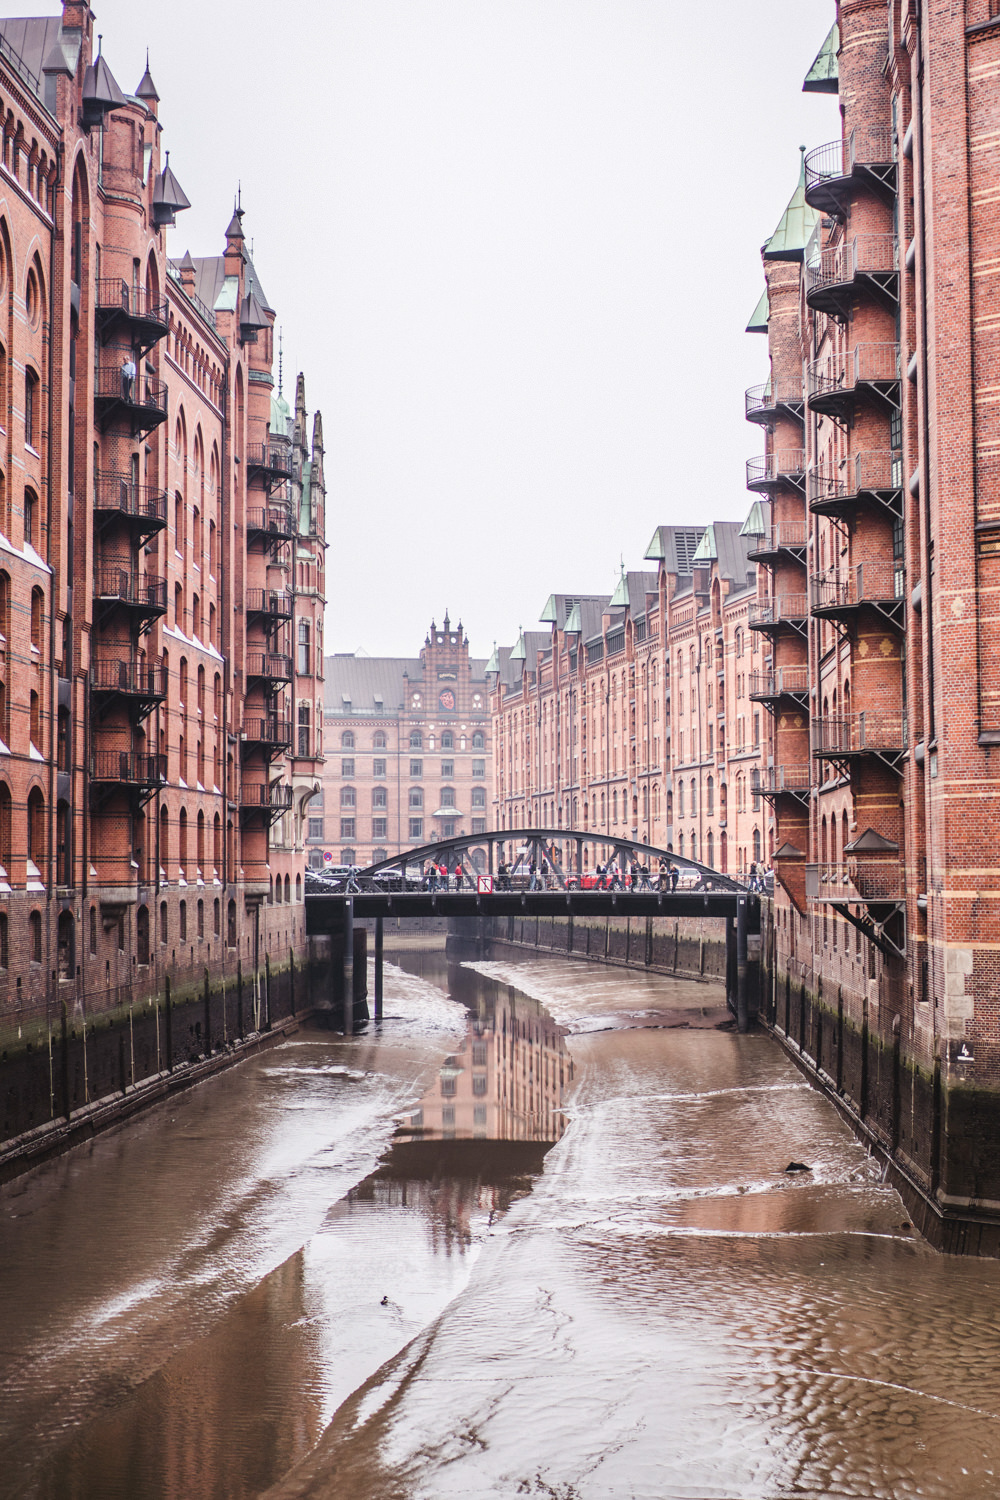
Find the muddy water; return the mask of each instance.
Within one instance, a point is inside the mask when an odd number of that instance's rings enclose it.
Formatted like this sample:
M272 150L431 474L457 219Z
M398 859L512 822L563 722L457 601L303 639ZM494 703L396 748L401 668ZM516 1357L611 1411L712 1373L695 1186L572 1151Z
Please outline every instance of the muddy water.
M377 1500L524 1495L596 1500L610 1497L994 1496L1000 1492L1000 1265L941 1259L911 1233L901 1204L833 1113L766 1037L733 1035L715 990L552 959L448 968L426 951L387 969L386 1024L351 1042L314 1030L4 1191L0 1204L0 1495L123 1500L310 1496Z

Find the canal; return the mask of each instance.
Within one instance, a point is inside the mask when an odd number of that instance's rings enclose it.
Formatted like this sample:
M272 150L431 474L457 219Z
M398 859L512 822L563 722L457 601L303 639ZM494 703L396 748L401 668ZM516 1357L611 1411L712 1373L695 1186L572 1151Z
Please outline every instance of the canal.
M0 1496L61 1500L238 1500L251 1496L399 1500L531 1496L576 1500L836 1496L994 1497L1000 1490L1000 1264L940 1258L912 1233L900 1201L836 1115L766 1035L733 1032L718 988L551 958L521 958L450 967L439 950L387 953L385 1024L349 1041L314 1028L2 1190L0 1207Z

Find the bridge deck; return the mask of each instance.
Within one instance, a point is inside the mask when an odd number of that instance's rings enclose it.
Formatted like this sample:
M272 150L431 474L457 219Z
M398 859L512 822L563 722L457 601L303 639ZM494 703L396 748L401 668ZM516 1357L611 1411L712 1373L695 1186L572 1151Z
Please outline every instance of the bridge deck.
M509 916L644 916L736 918L740 898L747 902L747 911L760 906L757 896L734 891L631 892L627 891L549 891L484 892L363 892L352 895L314 894L306 895L307 933L320 935L341 927L347 902L351 901L354 919L389 918Z

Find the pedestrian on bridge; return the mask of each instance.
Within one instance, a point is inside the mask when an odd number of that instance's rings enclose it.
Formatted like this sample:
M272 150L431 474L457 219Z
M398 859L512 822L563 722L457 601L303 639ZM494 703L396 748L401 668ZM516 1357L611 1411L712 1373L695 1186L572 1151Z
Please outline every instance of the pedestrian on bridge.
M456 863L455 872L456 892L460 892L463 887L463 868L460 862Z
M538 889L538 869L536 860L533 858L529 866L530 881L529 882L529 890L534 891Z
M659 862L659 876L658 880L660 893L666 892L668 887L670 867L669 863L665 856L661 856Z
M670 884L671 892L676 892L679 880L679 869L671 862L669 869Z

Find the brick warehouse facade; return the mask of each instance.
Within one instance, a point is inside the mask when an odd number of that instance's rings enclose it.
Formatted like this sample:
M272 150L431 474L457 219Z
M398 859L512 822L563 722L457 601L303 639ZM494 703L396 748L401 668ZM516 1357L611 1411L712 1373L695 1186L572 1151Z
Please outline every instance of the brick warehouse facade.
M94 47L93 18L86 4L65 0L60 17L0 22L0 398L0 1016L6 1052L44 1057L51 1076L61 1046L61 1087L46 1085L42 1110L24 1078L7 1088L2 1132L8 1136L97 1097L108 1085L93 1037L106 1025L125 1024L129 1040L113 1085L125 1085L179 1057L205 1051L279 1012L287 977L306 952L303 892L305 804L318 790L322 759L322 624L325 541L322 426L318 415L309 433L301 376L293 411L274 388L274 315L250 261L237 207L218 256L168 261L163 230L188 203L161 149L158 95L148 69L133 95L124 95ZM198 1021L181 1009L197 993Z
M328 655L325 665L325 716L327 752L321 794L309 804L307 837L309 865L367 865L434 840L488 831L493 800L491 735L484 660L472 658L461 622L453 626L446 610L442 626L432 622L418 658L372 658L363 653ZM486 851L472 851L479 868L486 868Z
M496 649L487 668L494 742L495 828L570 828L629 838L672 850L728 873L748 872L751 863L768 860L773 849L773 818L759 791L766 758L766 720L750 694L763 660L759 636L749 628L757 605L757 570L749 556L750 541L738 523L719 522L707 527L657 526L645 556L657 571L623 572L613 596L551 596L540 618L548 630L520 633L515 646ZM585 868L605 857L601 846L583 843Z
M833 29L806 79L805 89L839 94L843 136L805 155L796 192L763 254L767 299L751 325L769 336L770 378L747 393L747 416L766 431L766 454L748 467L751 486L767 497L752 523L755 554L770 579L757 626L767 643L768 663L753 695L771 714L776 744L764 787L777 819L775 920L766 1000L771 1021L882 1152L926 1233L949 1248L1000 1252L1000 779L1000 466L997 169L1000 116L1000 14L994 0L840 0Z

